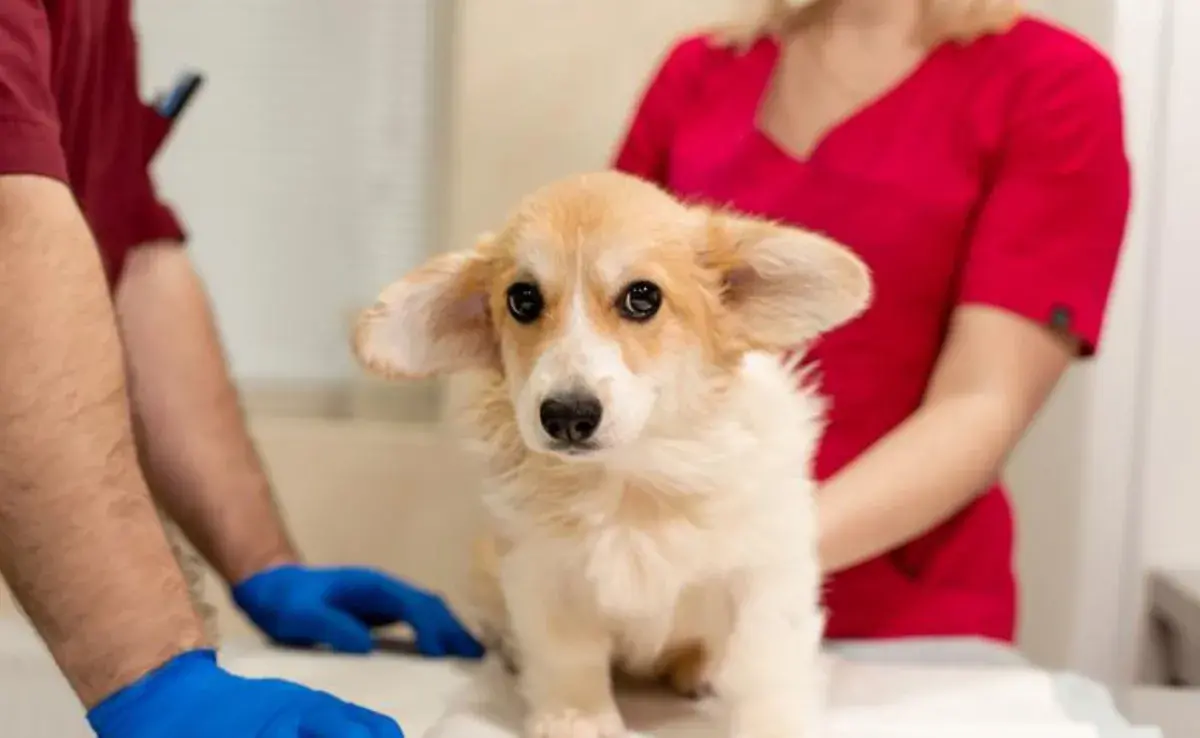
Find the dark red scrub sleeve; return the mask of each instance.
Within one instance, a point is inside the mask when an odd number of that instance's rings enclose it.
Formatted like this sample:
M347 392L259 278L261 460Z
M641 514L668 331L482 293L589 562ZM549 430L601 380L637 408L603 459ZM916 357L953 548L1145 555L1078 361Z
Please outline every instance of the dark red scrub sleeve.
M41 0L6 0L0 3L0 174L36 174L67 181L67 169L62 148L56 103L51 91L50 76L51 53L50 36L46 15Z
M1011 103L1001 154L969 246L959 302L996 306L1080 339L1083 355L1091 355L1096 349L1126 227L1131 197L1130 168L1125 149L1121 97L1117 75L1111 64L1097 53L1061 64L1042 67L1031 72Z
M677 127L695 96L711 54L707 40L701 37L692 37L682 41L671 48L645 88L614 159L613 167L618 170L662 185L666 184L670 147Z

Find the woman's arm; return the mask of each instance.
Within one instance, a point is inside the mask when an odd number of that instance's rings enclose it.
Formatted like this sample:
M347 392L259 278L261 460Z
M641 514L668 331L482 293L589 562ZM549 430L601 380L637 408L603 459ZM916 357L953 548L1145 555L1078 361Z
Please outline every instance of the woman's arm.
M206 294L185 250L173 243L143 246L130 252L117 295L117 316L124 343L135 421L144 466L155 497L218 572L231 584L272 566L296 561L297 555L278 512L264 467L247 430L235 387L231 381Z
M1079 349L1073 339L1008 312L989 307L969 305L958 308L953 318L950 333L921 409L826 484L818 499L821 559L826 572L836 572L875 557L911 541L959 511L994 481L1005 460Z
M1130 206L1130 173L1125 151L1119 80L1111 64L1087 44L1066 34L1050 34L1011 52L1017 61L1001 146L989 170L989 185L962 264L950 329L921 408L910 418L829 481L820 497L821 551L826 570L834 572L893 549L941 524L988 487L1073 357L1091 355L1096 349Z

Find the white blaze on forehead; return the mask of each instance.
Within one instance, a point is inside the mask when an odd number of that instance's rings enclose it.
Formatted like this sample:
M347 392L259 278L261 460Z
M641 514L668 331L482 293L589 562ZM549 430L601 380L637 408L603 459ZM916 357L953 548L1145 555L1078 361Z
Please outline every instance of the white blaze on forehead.
M528 376L518 391L518 422L526 439L545 439L538 420L540 404L555 394L580 391L595 395L603 407L602 421L596 437L601 444L621 445L636 437L651 411L656 394L654 377L635 375L625 363L621 345L598 327L599 312L613 308L608 302L615 298L614 291L622 274L634 264L630 257L635 251L610 247L602 249L577 250L569 261L563 252L552 247L529 249L523 264L536 274L552 273L563 290L556 308L559 313L556 334L545 343ZM589 298L588 275L602 279L604 294L597 303ZM593 253L599 258L586 263ZM608 257L613 251L620 255Z
M648 247L641 244L625 244L601 250L593 264L593 270L600 281L610 290L616 290L629 280L629 276L632 269L638 262L643 260Z
M578 389L595 393L603 400L615 381L630 373L624 363L620 347L617 342L599 332L589 311L585 283L577 278L571 285L563 305L563 318L559 335L549 344L534 365L531 380L543 396Z

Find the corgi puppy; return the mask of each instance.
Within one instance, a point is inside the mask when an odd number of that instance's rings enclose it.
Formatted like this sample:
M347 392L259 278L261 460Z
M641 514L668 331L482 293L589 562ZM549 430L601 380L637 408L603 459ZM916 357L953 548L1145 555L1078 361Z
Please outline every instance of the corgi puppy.
M527 734L535 738L611 738L625 733L611 684L611 669L666 681L688 695L711 688L729 705L732 734L741 738L814 737L821 691L817 663L823 627L810 464L822 424L822 402L780 356L860 314L870 301L871 282L865 265L843 246L813 233L682 203L651 184L616 172L566 178L528 195L499 231L466 250L440 255L386 289L357 325L354 350L367 369L391 378L455 374L464 423L489 472L484 500L491 526L480 545L478 624L489 646L507 650L519 664L520 687L529 707Z

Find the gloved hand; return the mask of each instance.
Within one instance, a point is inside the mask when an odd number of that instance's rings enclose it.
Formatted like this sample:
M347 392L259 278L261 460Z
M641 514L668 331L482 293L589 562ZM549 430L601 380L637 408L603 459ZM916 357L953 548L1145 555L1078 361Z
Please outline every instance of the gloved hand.
M256 574L233 588L233 600L268 637L281 644L295 646L324 645L341 652L366 653L375 647L370 628L401 622L413 627L419 652L430 657L454 656L469 658L480 658L485 650L458 621L438 596L376 571L359 568L312 568L296 565L285 565Z
M317 691L286 681L245 679L221 670L212 651L200 650L182 654L130 686L105 699L88 713L88 721L99 738L402 738L403 733L392 719Z

